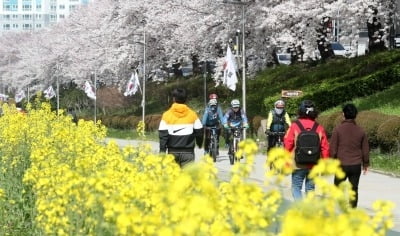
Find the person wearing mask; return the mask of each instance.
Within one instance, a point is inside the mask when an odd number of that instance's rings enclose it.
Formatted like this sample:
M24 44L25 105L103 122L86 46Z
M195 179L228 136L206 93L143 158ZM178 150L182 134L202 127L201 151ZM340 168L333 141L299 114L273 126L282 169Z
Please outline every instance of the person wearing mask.
M285 102L282 100L277 100L274 104L274 109L271 110L268 114L266 126L266 132L265 132L268 137L268 147L267 151L268 151L273 147L275 146L278 139L277 135L273 135L275 131L276 132L285 132L290 125L291 125L291 121L289 116L287 112L285 110ZM283 135L280 137L282 141L283 139Z
M249 128L248 121L247 117L245 113L241 108L240 105L240 101L237 99L233 99L231 102L231 107L225 114L223 120L223 125L225 129L225 142L228 147L230 145L231 129L232 128L238 127Z
M220 124L222 124L223 119L223 115L221 107L218 104L218 100L217 102L218 96L215 94L210 94L209 99L209 101L202 118L202 124L204 128L205 126L205 132L204 153L205 155L209 153L209 147L211 134L210 129L211 128L215 127L217 132L217 156L219 152L219 150L218 152L219 146L218 147L219 141L219 139L221 130L220 128Z
M305 100L301 102L298 111L298 119L291 124L284 138L284 148L293 153L295 160L295 169L292 174L291 178L292 182L291 184L292 194L295 200L302 199L302 192L303 182L305 182L305 192L313 191L315 187L313 180L308 177L311 169L317 162L320 157L325 158L329 158L329 144L326 133L324 128L315 121L318 115L318 113L313 102L309 100ZM304 153L308 154L312 154L312 159L310 156L310 161L304 161ZM310 147L312 149L305 150Z
M364 130L356 124L355 120L358 112L354 104L346 104L342 108L344 120L334 128L330 142L330 149L332 157L339 159L342 168L345 174L343 178L334 177L334 184L337 186L344 181L348 179L352 186L352 189L355 193L355 198L350 200L350 204L353 208L357 208L358 198L358 187L362 169L365 175L369 166L369 145L367 136Z
M159 133L160 153L167 153L174 155L176 162L182 167L192 162L195 160L194 149L196 143L200 149L203 141L203 127L196 113L186 105L187 93L185 89L181 88L177 88L172 91L173 104L167 111L163 113L159 126Z

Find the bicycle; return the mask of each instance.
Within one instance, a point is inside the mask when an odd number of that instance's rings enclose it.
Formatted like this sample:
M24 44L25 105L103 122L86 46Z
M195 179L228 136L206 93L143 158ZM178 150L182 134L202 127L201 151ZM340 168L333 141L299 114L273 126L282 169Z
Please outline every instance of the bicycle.
M283 138L285 134L285 132L278 132L270 131L268 134L268 135L277 137L277 139L275 143L274 147L282 147L284 146L283 142Z
M275 143L274 147L278 147L283 148L284 144L283 142L283 138L285 134L285 132L277 132L271 131L266 135L270 136L274 136L278 138L277 139ZM272 163L271 162L270 169L274 169L274 164ZM269 148L268 149L269 151Z
M233 165L235 161L239 161L239 158L235 155L238 150L238 145L242 138L242 127L232 127L231 129L233 137L233 138L229 146L229 156L230 164Z
M206 129L210 130L210 142L208 148L209 146L209 151L210 155L213 159L213 160L215 163L218 155L218 140L217 127L206 127Z

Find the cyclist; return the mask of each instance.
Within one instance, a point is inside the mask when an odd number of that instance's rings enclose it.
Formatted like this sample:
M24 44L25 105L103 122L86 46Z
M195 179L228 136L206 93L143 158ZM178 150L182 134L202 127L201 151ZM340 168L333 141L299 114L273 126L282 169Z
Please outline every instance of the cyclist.
M210 94L209 99L208 105L205 110L204 115L203 113L202 123L205 128L205 135L204 152L205 156L209 151L209 147L211 134L210 129L206 129L208 128L215 127L217 128L217 155L218 155L220 131L221 131L220 127L220 123L221 125L223 120L223 115L221 107L218 104L218 100L217 102L218 96L215 94Z
M285 103L283 100L279 99L274 104L274 109L271 110L268 115L266 127L266 135L268 135L268 147L267 151L268 151L273 147L276 145L278 138L276 135L271 135L271 132L285 132L290 125L291 125L291 121L289 116L287 112L285 110ZM283 138L284 134L280 137L283 142Z
M241 108L240 105L240 101L236 99L235 99L231 101L231 108L225 113L223 123L225 130L225 142L227 146L229 146L231 142L230 143L231 132L231 128L238 127L248 128L249 126L247 117L245 113Z

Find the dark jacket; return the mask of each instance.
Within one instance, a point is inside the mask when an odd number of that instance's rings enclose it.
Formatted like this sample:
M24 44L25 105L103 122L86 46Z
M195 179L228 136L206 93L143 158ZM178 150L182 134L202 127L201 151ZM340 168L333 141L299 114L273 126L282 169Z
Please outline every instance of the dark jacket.
M354 165L361 164L365 167L369 167L369 147L368 140L366 134L361 127L356 124L354 120L346 119L340 124L334 128L330 142L330 152L333 158L337 158L340 160L341 164L345 166L350 165Z
M160 122L159 129L160 152L166 152L167 148L169 152L194 152L195 142L200 148L203 141L203 127L196 113L192 110L185 104L173 103L170 109L163 113L162 118Z

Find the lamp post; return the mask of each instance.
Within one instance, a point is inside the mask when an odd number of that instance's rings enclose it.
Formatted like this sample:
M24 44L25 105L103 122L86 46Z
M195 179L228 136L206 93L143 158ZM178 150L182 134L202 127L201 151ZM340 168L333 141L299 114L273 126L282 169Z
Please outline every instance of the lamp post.
M248 2L243 2L240 0L235 0L237 1L231 0L223 0L224 5L225 4L232 4L241 5L241 11L242 31L242 104L243 102L242 108L245 113L246 111L246 67L245 69L246 61L245 41L245 10L247 3ZM246 132L244 132L243 135L244 139L246 139Z
M146 75L146 20L142 20L141 22L143 25L143 45L144 49L143 52L143 88L142 105L142 120L144 126L145 124L145 95L146 87L145 89Z

